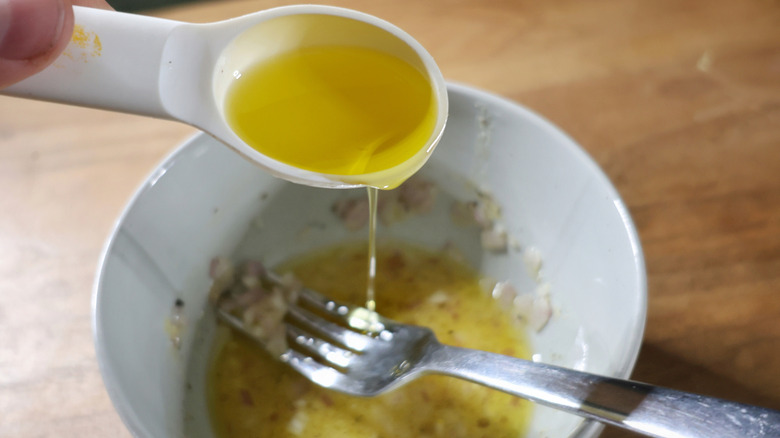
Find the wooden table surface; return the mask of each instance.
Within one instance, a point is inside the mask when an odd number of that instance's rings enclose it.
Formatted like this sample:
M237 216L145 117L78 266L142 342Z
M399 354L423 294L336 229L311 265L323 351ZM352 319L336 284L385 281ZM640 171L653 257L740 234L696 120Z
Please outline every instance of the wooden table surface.
M780 3L776 0L555 0L551 1L409 0L337 0L331 3L373 13L406 29L431 51L447 78L499 93L535 110L572 135L603 168L622 194L638 227L646 257L649 281L649 306L645 340L633 377L638 380L780 409ZM181 124L101 111L0 97L0 437L128 437L103 387L94 352L90 323L90 302L93 280L102 245L129 196L158 162L194 130ZM190 21L213 21L281 4L271 0L206 2L159 11L154 14ZM605 437L635 436L607 427Z

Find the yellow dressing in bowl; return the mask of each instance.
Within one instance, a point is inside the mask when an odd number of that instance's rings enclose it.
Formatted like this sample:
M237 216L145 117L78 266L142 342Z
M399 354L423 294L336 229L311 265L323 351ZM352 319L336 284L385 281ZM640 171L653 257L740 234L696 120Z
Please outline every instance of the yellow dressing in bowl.
M209 374L208 391L212 425L217 437L319 437L323 438L462 437L518 438L524 435L530 417L531 403L472 383L440 376L426 376L380 397L358 398L315 386L287 365L277 361L251 341L230 331L226 341L219 346ZM378 253L376 282L378 307L384 315L397 320L431 327L441 342L526 358L530 355L522 326L479 285L479 276L475 271L446 255L399 243L383 243ZM341 246L307 255L283 265L277 272L292 271L307 286L337 300L362 305L365 301L365 244Z

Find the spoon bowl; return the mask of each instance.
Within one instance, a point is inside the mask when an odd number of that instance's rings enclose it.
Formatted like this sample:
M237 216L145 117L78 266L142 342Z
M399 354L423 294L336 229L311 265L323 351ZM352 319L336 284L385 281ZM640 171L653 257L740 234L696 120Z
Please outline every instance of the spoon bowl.
M373 49L401 59L419 70L430 83L437 111L436 122L430 136L409 163L372 174L370 179L398 179L395 174L412 172L422 166L442 135L447 115L447 96L445 82L431 55L409 35L390 23L369 15L348 9L315 5L296 5L270 9L216 23L197 24L74 6L75 22L74 36L62 56L42 72L4 90L4 94L47 100L182 121L206 132L273 174L290 181L315 186L341 188L361 186L366 174L350 177L318 173L291 166L261 153L242 140L229 125L225 116L225 97L230 85L247 68L275 56L298 49L320 46L347 46Z

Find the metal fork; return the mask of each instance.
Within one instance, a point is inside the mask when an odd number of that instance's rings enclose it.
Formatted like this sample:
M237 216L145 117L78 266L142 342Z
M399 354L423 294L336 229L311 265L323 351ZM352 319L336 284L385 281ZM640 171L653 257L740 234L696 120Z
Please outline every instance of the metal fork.
M364 308L340 304L308 289L302 289L296 304L288 309L285 322L290 347L280 358L317 385L356 396L375 396L398 387L424 374L443 374L471 381L554 408L653 437L666 438L737 438L780 437L780 412L768 409L636 382L600 376L560 367L487 352L439 344L431 329L394 322ZM239 319L217 307L221 320L252 337Z

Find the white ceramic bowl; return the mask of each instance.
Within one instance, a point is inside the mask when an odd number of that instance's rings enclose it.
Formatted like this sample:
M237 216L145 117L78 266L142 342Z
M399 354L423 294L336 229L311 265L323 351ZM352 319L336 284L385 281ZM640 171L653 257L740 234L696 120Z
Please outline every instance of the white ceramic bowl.
M178 149L156 169L134 196L110 236L101 262L93 297L93 327L99 365L110 397L129 430L138 437L211 437L203 393L203 382L213 321L205 310L209 280L206 267L213 256L258 256L271 265L289 256L339 240L356 238L335 221L329 207L335 199L355 193L298 186L269 176L206 135L197 135ZM503 224L522 247L536 247L543 257L542 280L550 283L554 317L540 333L530 333L534 359L624 379L629 376L640 347L646 315L646 280L642 251L627 209L604 174L578 145L550 123L517 104L465 86L449 84L451 114L441 144L421 173L439 184L443 197L473 197L474 187L490 191L503 208ZM450 225L446 207L437 208L430 216L421 216L379 231L381 237L390 235L436 247L452 239L481 271L498 279L508 279L521 288L533 288L536 282L527 272L519 250L497 257L481 250L476 236ZM551 409L536 406L529 437L593 437L601 426ZM176 298L184 301L185 326L180 350L174 349L164 327Z

